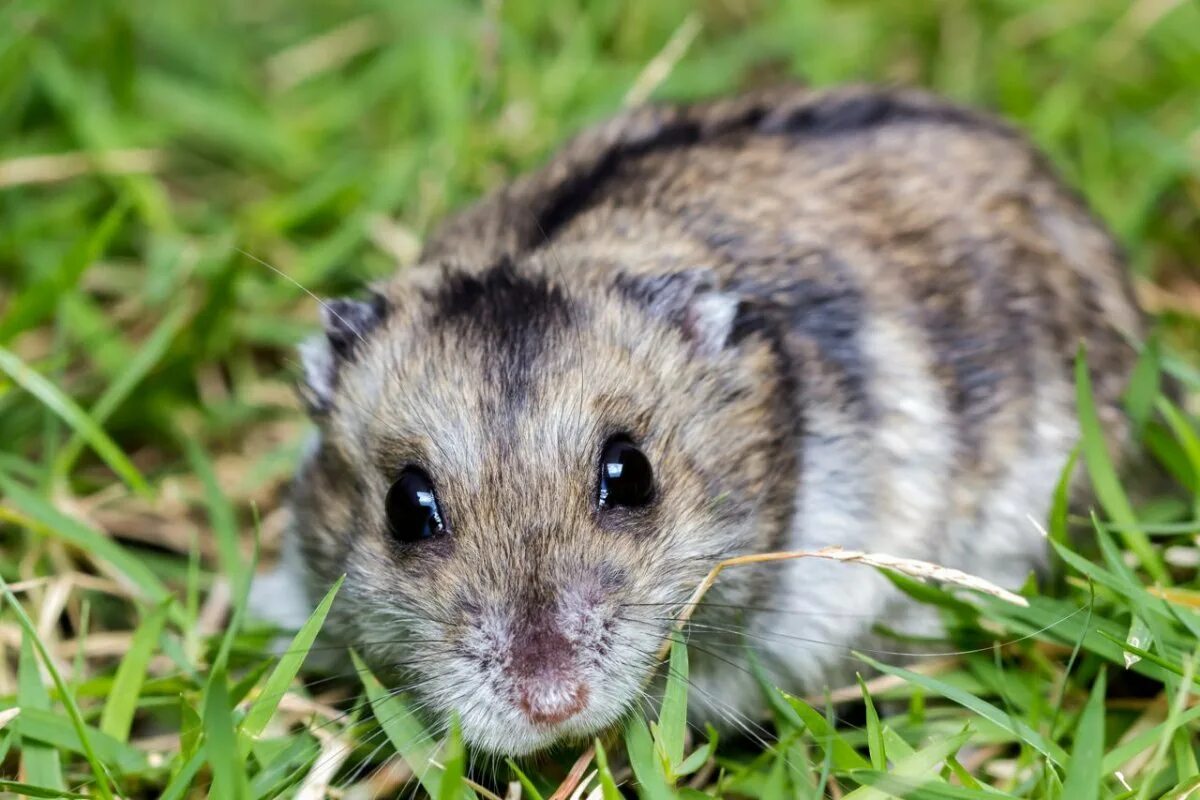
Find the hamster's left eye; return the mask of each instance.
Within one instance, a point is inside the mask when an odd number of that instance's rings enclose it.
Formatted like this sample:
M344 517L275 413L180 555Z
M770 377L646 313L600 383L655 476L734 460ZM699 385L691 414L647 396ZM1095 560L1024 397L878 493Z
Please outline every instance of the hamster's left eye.
M445 532L445 525L430 478L422 470L410 466L403 470L386 495L385 508L390 533L398 541L408 543L424 540Z
M643 452L626 437L613 437L605 446L600 466L598 505L601 510L619 506L634 508L647 505L654 497L653 473L649 461Z

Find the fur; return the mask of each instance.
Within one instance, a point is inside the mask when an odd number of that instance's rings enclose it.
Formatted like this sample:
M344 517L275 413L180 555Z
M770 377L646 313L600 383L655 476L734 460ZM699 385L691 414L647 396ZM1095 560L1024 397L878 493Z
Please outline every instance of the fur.
M435 716L458 712L467 741L483 749L521 755L614 724L638 701L673 613L715 562L735 554L836 545L932 560L1014 585L1044 562L1044 544L1024 517L1042 518L1074 437L1070 366L1079 340L1089 344L1099 403L1116 440L1125 427L1116 404L1141 324L1113 241L1024 139L1001 122L918 92L852 87L825 91L784 89L698 105L634 109L580 135L548 163L449 220L427 245L420 270L399 274L364 313L333 319L328 348L312 353L308 394L320 397L318 441L299 471L292 498L293 536L311 598L346 573L332 628L396 685L410 684ZM694 704L699 715L755 714L760 702L740 651L712 629L744 630L781 686L811 692L843 677L844 656L881 621L898 628L910 610L886 580L868 568L811 561L725 572L694 626ZM655 471L656 500L644 510L598 513L596 481L601 447L614 434L627 434L644 449ZM432 478L450 533L415 545L389 539L382 502L392 479L410 463Z

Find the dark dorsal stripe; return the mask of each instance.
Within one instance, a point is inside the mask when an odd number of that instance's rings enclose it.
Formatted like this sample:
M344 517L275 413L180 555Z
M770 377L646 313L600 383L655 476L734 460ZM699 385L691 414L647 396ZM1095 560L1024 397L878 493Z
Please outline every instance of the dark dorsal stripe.
M619 136L600 152L585 153L559 183L530 185L539 195L529 199L535 222L525 233L521 246L530 250L549 242L559 230L593 203L608 182L618 175L624 163L650 155L675 150L738 135L825 137L851 134L891 124L924 122L978 129L1006 137L1018 136L1007 124L981 113L946 104L920 93L870 90L823 94L798 93L787 103L787 95L768 95L763 101L748 104L720 113L726 106L702 104L663 109L650 109L645 113L660 112L648 135L644 131L647 126L630 123L629 128L641 135Z
M434 327L452 327L478 345L484 354L491 378L503 389L504 397L513 402L523 402L533 374L535 362L554 338L554 330L570 324L572 316L571 302L559 287L552 284L543 276L519 273L508 258L503 258L496 265L477 273L450 271L437 289L426 294L430 307L430 324Z

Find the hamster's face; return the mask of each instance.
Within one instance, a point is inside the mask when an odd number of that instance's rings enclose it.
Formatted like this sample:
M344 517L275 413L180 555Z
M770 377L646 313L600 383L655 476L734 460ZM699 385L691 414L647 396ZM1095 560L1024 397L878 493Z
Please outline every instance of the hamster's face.
M588 737L615 723L642 698L673 616L717 560L763 545L774 509L763 508L781 458L772 416L778 390L768 378L771 348L751 338L730 344L734 306L689 275L571 288L502 265L474 276L444 274L430 286L399 288L372 304L341 302L327 307L328 343L308 352L308 392L321 435L297 479L293 510L307 569L324 583L347 574L340 598L344 639L366 656L383 681L410 689L439 724L457 713L467 742L491 752L526 754L565 739Z

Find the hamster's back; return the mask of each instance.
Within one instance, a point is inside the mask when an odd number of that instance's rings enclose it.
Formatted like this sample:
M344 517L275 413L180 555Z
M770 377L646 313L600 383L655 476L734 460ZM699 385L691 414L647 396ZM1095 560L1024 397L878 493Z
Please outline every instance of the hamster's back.
M1126 340L1141 330L1119 255L1110 237L1021 136L1000 122L921 93L856 87L829 91L778 90L708 104L636 109L580 135L543 169L510 185L451 221L427 248L426 261L485 267L501 256L542 252L566 270L650 272L705 266L742 300L736 331L772 336L787 357L796 391L801 458L790 547L799 549L831 544L930 559L1012 584L1040 562L1045 546L1030 518L1044 519L1053 487L1076 439L1071 367L1079 341L1087 341L1099 406L1116 441L1125 429L1117 401L1134 354ZM898 599L881 577L867 569L800 560L783 567L778 605L804 615L758 621L774 631L801 624L805 640L856 641ZM774 638L771 646L780 663L803 664L814 683L840 652ZM852 618L831 612L853 607Z

